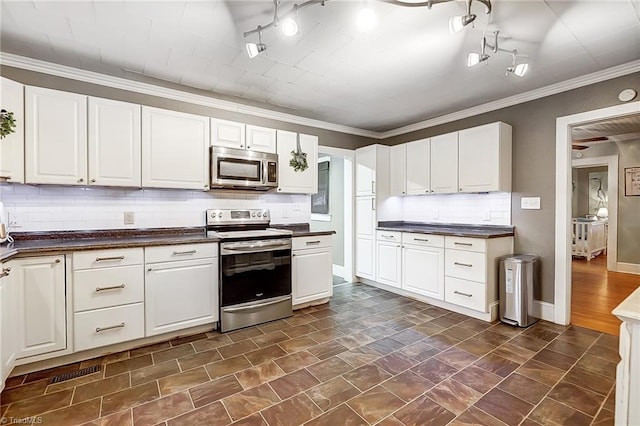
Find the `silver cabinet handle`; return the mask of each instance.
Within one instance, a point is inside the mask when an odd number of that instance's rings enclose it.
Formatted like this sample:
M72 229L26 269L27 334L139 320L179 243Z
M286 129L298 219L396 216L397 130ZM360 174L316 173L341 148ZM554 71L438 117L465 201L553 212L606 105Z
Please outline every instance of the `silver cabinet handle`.
M183 251L174 251L173 250L172 255L189 255L197 253L197 250L193 249L195 250Z
M98 262L107 261L111 261L124 260L125 256L115 256L111 257L96 257L95 261Z
M62 261L60 259L56 259L55 262L55 263L59 263Z
M467 267L471 267L474 265L470 264L462 263L458 262L454 262L454 265Z
M96 327L96 333L113 329L126 327L125 326L125 322L119 323L121 324L105 327Z
M374 211L376 210L375 205L375 198L372 198L372 210Z
M416 241L428 242L430 240L428 239L414 238L415 242Z
M125 284L122 284L117 286L101 287L96 287L96 292L105 291L110 290L123 289L125 288Z
M374 195L375 193L375 181L371 181L371 191Z
M381 235L382 238L387 239L395 239L395 237L391 235Z
M92 179L91 178L90 183L95 183L96 181L96 179Z
M0 176L0 180L11 180L12 176Z
M307 240L306 245L314 245L319 244L322 242L319 240L315 240L317 241L308 241Z
M474 244L470 243L454 242L454 245L469 246L474 246L472 245Z
M10 274L11 268L3 268L1 272L0 273L0 278L11 275Z
M456 290L455 292L454 290L454 294L462 295L463 296L468 297L472 297L473 295L471 294L460 292Z

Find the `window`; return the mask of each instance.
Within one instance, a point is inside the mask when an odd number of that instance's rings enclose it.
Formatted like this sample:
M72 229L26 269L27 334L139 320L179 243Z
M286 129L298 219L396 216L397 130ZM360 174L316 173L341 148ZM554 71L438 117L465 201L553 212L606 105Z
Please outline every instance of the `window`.
M314 214L322 214L326 215L330 214L329 196L330 182L330 162L328 158L319 159L318 168L318 190L317 194L312 194L311 199L311 212Z

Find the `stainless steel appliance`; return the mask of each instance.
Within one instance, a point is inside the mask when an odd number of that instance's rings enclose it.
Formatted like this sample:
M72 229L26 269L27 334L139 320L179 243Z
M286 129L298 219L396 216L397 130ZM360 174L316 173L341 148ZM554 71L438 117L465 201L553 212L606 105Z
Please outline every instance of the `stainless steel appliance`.
M220 238L219 275L219 287L220 331L225 332L265 322L287 317L292 315L291 253L291 231L284 230L268 229L270 218L268 210L219 210L206 210L207 235Z
M210 188L215 189L223 188L230 189L244 189L266 191L278 187L277 163L278 159L277 154L266 153L213 146L210 149Z
M510 255L502 257L499 261L499 282L500 300L499 309L501 321L511 325L516 325L522 327L527 327L539 320L532 315L533 309L533 295L535 290L539 287L540 277L540 257L533 255L524 255Z

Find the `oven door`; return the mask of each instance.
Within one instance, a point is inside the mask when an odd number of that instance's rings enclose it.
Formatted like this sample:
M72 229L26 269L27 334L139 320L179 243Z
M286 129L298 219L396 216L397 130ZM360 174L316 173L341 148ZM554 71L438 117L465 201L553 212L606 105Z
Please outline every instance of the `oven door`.
M270 239L257 241L229 242L220 244L220 313L221 331L227 331L289 316L292 314L291 251L291 239Z

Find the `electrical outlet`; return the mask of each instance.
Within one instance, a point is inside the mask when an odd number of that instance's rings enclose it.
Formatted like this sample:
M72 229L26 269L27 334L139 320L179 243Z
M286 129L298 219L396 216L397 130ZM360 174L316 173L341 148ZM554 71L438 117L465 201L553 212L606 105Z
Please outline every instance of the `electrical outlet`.
M130 225L134 224L135 218L134 212L124 212L124 224L126 225Z

